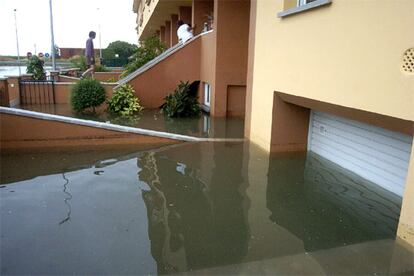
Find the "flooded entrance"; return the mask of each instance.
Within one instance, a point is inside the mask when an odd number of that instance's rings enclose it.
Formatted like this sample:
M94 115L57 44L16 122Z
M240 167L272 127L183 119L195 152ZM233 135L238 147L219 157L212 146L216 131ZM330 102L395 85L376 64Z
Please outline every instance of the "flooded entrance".
M313 154L279 154L270 156L248 143L197 143L177 145L150 150L133 148L93 151L37 153L2 153L0 197L1 217L1 274L168 274L184 272L210 274L371 274L413 273L412 262L414 255L395 241L401 202L400 198Z

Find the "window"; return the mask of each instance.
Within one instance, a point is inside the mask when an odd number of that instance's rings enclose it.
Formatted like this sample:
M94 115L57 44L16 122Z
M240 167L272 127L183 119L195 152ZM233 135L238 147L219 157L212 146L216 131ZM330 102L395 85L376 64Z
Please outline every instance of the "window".
M300 13L317 8L325 6L331 4L332 0L284 0L284 10L278 13L277 15L279 18L283 18L292 15Z
M315 1L317 0L298 0L297 5L298 6L306 5L307 4Z
M204 115L203 118L203 132L206 133L210 133L210 125L211 125L210 121L210 117L206 115Z
M210 92L211 92L210 85L208 83L204 83L204 105L208 106L209 108L210 106L210 95L211 97Z

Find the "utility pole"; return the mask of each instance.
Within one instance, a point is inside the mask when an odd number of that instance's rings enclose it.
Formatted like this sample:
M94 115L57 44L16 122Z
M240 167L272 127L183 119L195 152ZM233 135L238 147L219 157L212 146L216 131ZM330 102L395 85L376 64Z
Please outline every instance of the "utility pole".
M18 36L17 21L17 17L16 15L17 9L14 9L15 28L16 36L17 53L18 65L19 72L19 76L21 75L20 60L19 45Z
M52 62L52 70L54 71L56 70L55 53L54 33L53 28L53 19L52 4L52 0L49 0L50 12L50 17L51 35L51 44Z
M100 56L100 64L102 65L103 58L102 55L101 37L101 23L100 25L101 19L100 12L100 8L97 8L98 14L98 26L99 36L99 40Z

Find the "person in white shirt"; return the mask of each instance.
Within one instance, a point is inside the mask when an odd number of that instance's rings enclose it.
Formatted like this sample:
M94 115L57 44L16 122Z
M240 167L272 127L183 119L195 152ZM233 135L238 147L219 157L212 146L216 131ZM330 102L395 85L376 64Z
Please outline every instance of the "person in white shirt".
M178 20L177 23L178 28L177 30L177 34L179 42L185 43L185 42L193 37L193 30L189 25L184 23L182 20Z

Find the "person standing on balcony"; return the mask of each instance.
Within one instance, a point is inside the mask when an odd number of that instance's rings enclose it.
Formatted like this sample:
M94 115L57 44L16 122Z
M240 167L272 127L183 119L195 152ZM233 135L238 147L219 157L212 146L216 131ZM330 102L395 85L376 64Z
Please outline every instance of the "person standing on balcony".
M97 34L93 31L92 31L90 32L89 33L89 37L86 42L85 55L86 59L86 63L88 67L88 69L82 74L82 78L84 78L88 76L92 76L93 72L94 72L95 60L94 50L93 39L95 39L96 35Z
M178 20L177 23L178 28L177 30L177 34L179 42L184 43L193 37L193 28L192 28L187 24L185 24L182 20Z

